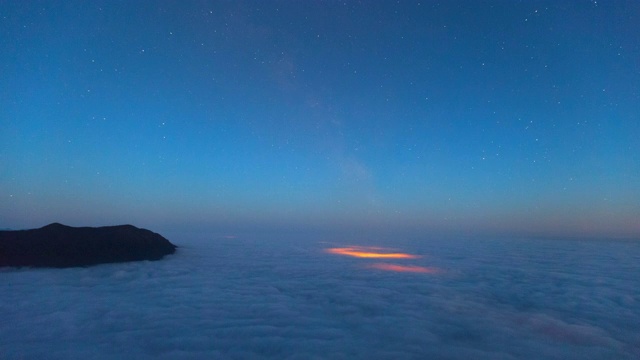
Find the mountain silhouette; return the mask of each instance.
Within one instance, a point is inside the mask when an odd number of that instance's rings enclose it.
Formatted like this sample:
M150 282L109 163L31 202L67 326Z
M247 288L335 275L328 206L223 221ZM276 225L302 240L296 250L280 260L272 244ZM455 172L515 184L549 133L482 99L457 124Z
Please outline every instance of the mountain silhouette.
M95 227L71 227L57 223L53 223L38 229L14 231L0 231L0 267L6 266L21 267L25 266L36 267L54 267L58 268L87 266L105 263L109 263L148 260L158 260L167 255L175 252L176 246L160 235L151 231L130 225Z

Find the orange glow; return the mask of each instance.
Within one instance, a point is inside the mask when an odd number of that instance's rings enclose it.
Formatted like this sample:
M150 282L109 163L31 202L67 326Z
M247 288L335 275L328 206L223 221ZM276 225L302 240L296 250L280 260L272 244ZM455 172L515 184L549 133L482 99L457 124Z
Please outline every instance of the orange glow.
M425 273L438 273L441 271L436 268L416 266L406 266L393 264L383 263L375 263L366 267L381 270L399 272L404 272Z
M329 248L324 251L331 254L343 255L361 258L387 258L406 259L410 259L419 258L420 256L410 254L394 252L388 252L389 249L382 248L378 247L370 247L352 246L354 247L334 248Z

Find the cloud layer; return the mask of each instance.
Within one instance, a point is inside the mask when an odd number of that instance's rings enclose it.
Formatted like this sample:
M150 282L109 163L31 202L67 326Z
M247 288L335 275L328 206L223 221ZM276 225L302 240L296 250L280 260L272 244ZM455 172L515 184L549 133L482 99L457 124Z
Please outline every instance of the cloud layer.
M351 245L271 240L261 241L238 238L201 242L183 240L179 252L163 261L105 265L78 269L0 269L0 359L115 359L126 358L151 359L466 359L636 359L640 357L640 281L637 276L637 262L640 257L640 244L622 243L525 241L428 241L390 245L396 253L420 255L402 260L344 256L327 253L325 248L355 247ZM360 244L364 246L384 247L389 244Z

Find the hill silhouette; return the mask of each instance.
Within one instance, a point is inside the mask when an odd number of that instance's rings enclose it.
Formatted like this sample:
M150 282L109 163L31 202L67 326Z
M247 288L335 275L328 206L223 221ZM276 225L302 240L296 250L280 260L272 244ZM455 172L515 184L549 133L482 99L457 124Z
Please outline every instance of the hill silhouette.
M175 252L176 246L160 235L151 231L130 225L95 227L71 227L57 223L53 223L38 229L14 231L0 231L0 267L7 266L54 267L58 268L87 266L105 263L109 263L148 260L158 260L167 255Z

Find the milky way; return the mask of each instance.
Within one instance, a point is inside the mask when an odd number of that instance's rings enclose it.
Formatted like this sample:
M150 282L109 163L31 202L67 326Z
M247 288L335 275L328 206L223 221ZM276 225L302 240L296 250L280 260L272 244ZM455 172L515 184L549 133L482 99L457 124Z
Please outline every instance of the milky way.
M55 221L80 227L130 223L159 231L233 231L237 229L314 231L319 228L372 233L400 231L532 236L640 237L640 141L640 76L637 61L640 56L640 4L636 1L595 2L511 1L482 2L468 1L421 2L255 1L167 2L53 1L2 1L0 11L0 228L35 228Z

